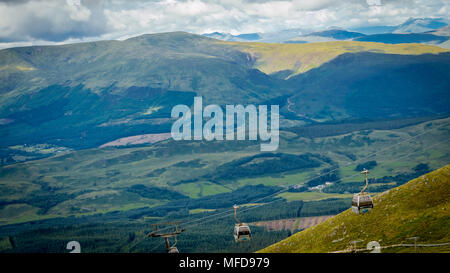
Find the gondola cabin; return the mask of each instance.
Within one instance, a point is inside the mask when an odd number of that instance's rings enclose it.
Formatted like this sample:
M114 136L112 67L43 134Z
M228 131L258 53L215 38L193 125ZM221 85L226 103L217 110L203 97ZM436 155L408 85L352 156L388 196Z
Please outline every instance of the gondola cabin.
M358 193L353 196L352 203L352 211L357 214L361 214L370 212L373 208L373 202L371 196L367 193Z
M245 224L241 223L237 224L236 223L234 230L234 238L236 242L249 241L251 238L251 232L249 226Z
M362 172L361 172L365 177L365 181L366 183L364 187L361 191L360 193L354 195L352 201L352 211L357 214L361 214L370 212L373 208L373 201L369 193L365 192L365 191L368 187L368 175L369 171L364 168Z

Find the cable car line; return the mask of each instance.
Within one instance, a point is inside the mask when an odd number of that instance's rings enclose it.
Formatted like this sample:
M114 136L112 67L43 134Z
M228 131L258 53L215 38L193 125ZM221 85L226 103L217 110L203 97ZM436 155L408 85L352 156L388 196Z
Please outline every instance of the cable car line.
M228 210L220 213L221 214L227 213L229 214L218 217L219 213L210 216L215 216L213 217L215 218L200 222L203 224L209 222L213 220L219 219L230 216L231 214ZM280 201L277 199L270 202L257 205L250 207L248 207L241 212L245 212L256 208L262 207L261 206L270 204L276 201ZM419 151L414 151L392 160L386 161L382 161L382 163L390 162L395 161L402 158L407 157L418 152ZM350 178L355 177L360 175L360 173L356 173L356 174L351 175L338 179L333 182L337 182L341 180ZM186 222L184 226L187 227L192 227L197 225L201 223L193 223L195 221L190 221L192 222ZM446 142L450 140L450 139L448 139L434 144L428 147L428 149ZM132 247L134 247L143 241L143 240L147 237L143 238ZM269 197L271 196L266 196ZM263 199L265 198L260 198ZM207 217L210 218L212 217ZM203 219L205 218L200 218Z
M396 143L385 148L379 150L356 160L351 161L341 166L307 180L303 184L313 180L320 177L324 176L351 164L354 164L360 161L370 158L379 154L382 152L402 144L410 141L418 137L426 134L438 129L446 126L450 124L450 122L447 122L431 129L423 131L423 132ZM185 222L185 227L198 225L200 222L203 223L211 221L211 220L223 218L230 215L228 208L227 210L211 215ZM290 189L291 185L279 191L264 197L258 199L251 202L256 203L267 198L277 195L286 191ZM269 204L279 200L277 199L266 203L259 204L249 207L241 211L243 212ZM356 176L359 174L355 174L336 180L336 182L345 179ZM447 141L446 140L441 142L436 143L428 148L432 147ZM408 154L401 157L400 158L404 157L417 152L413 152ZM139 240L132 248L141 242ZM161 231L167 229L168 227L159 230ZM227 214L219 217L216 217L223 214ZM203 221L208 218L210 220ZM398 160L399 158L394 159Z
M266 205L270 204L274 202L279 201L279 199L277 199L272 201L255 205L242 210L242 212L245 212ZM381 161L381 163L396 161L401 158L403 158L409 156L418 152L419 151L414 151L402 156L392 160L388 161ZM289 189L284 189L280 191L265 197L259 199L251 202L257 202L267 198L285 191ZM203 223L208 222L217 219L223 218L232 214L227 210L227 215L222 216L204 221L200 222ZM360 173L355 173L357 174L350 175L339 179L334 182L336 182L345 179L351 178L360 175ZM201 223L191 223L187 222L185 223L185 227L191 227L199 224ZM450 139L448 139L434 144L428 147L429 148L436 146L445 142L449 141ZM219 213L215 214L210 216L215 216L219 215ZM222 212L221 214L225 213L226 212Z
M220 219L231 215L231 214L228 210L223 212L208 216L197 220L203 220L206 218L213 218L206 221L202 221L201 223L204 223L209 222L216 219ZM242 212L245 212L266 205L270 204L274 202L279 201L278 199L265 203L259 204L249 207L248 207L242 210ZM270 195L266 196L252 202L257 202L272 196L277 195L289 189L290 188L288 188L279 191ZM383 163L390 162L400 160L398 159L406 157L421 151L414 151L402 156L392 160L388 161L381 162ZM192 222L186 222L185 228L186 227L191 227L200 224L200 222L198 223L191 223L195 221L190 221ZM361 175L358 173L356 174L350 175L337 180L336 181L336 182L341 180ZM449 139L442 141L427 147L430 148L436 146L445 142L449 141ZM216 217L220 214L225 214L226 213L228 214L218 217Z
M438 126L408 138L402 141L400 141L387 147L372 153L368 155L353 161L347 163L342 166L338 167L327 172L314 177L307 180L302 184L304 184L313 180L329 174L344 167L354 164L372 157L375 156L381 152L402 144L418 137L426 134L450 124L450 122L448 122ZM186 222L185 224L189 224L204 220L213 217L224 214L225 213L229 213L229 209L224 211L197 219ZM286 191L289 190L289 187L281 190L280 191L265 197L258 199L252 202L257 202L265 199L274 195L277 195Z
M245 209L241 211L244 212L266 205L267 205L280 200L277 199L270 202L252 206L253 207L248 207ZM215 217L214 218L206 221L201 222L202 224L208 222L209 222L215 219L218 219L226 217L230 215L229 211L225 211L220 214L228 213L229 214L225 215L218 217L217 218L218 214L210 215ZM419 151L416 151L412 152L397 158L393 160L381 162L383 163L387 162L396 161L401 158L409 156L418 152ZM252 202L256 202L272 196L272 195L276 195L286 190L285 188L284 190L280 191L268 196L261 198L258 200ZM359 173L344 177L340 179L336 180L336 182L341 180L343 179L347 179L352 177L359 176ZM432 145L427 148L430 148L446 142L450 140L445 140L440 142L439 142ZM190 227L197 225L201 223L195 223L187 225ZM188 222L185 223L188 224Z
M201 223L205 223L209 222L213 220L219 219L230 216L232 214L227 210L222 212L218 213L205 217L191 221L185 222L183 226L186 227L192 227L197 225ZM270 204L274 202L279 201L279 199L276 199L267 203L263 203L248 207L242 210L242 212L246 212L253 209L258 208L262 206ZM417 153L422 151L414 151L409 153L388 161L381 161L381 163L386 163L396 161L403 158L410 156ZM336 180L331 182L334 183L346 179L352 178L360 175L360 172L355 174L349 175ZM257 202L272 196L284 192L290 188L287 188L273 194L266 196L252 202ZM435 143L433 145L426 147L429 149L444 143L450 140L450 139L446 139L446 140ZM146 236L140 239L142 240L137 240L134 245L130 249L132 249L142 242L148 237ZM213 218L205 221L199 222L199 220L203 220L207 218ZM152 251L161 245L158 245L151 250ZM161 232L169 227L160 229ZM227 214L219 217L218 216L223 214ZM305 181L308 182L309 180Z
M213 218L219 215L223 214L228 213L227 216L231 214L228 210L222 212L211 215L198 219L184 223L187 225L192 226L191 223L195 222L209 218ZM288 190L289 190L289 187L286 188L274 193L252 201L254 203L256 203L267 198L275 196ZM256 205L247 208L241 211L243 212L265 205L278 201L278 199L270 202ZM381 161L381 163L396 161L404 157L406 157L416 153L420 151L414 151L392 160L386 161ZM337 182L346 179L358 176L361 174L357 173L352 175L351 175L338 179L332 182ZM431 148L438 145L448 141L450 140L448 139L434 144L430 146L427 148ZM322 176L322 175L314 177L312 179L306 180L303 184ZM218 218L222 218L224 217L220 217Z

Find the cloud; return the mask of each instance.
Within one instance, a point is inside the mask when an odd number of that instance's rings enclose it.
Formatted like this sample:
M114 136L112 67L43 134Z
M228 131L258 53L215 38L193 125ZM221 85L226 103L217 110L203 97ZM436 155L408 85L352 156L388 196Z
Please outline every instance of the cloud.
M373 6L373 5L377 6L382 5L381 0L366 0L366 2L369 6Z
M98 9L99 6L85 6L82 2L74 0L62 1L25 1L13 2L2 0L0 4L0 41L16 41L45 40L54 42L63 41L72 38L81 38L99 36L107 32L108 30L102 9Z
M331 26L338 26L346 28L371 25L393 25L400 24L411 17L420 17L447 16L450 6L447 0L345 0L341 1L329 0L138 0L134 1L116 0L40 0L36 1L24 0L0 0L0 42L22 43L33 44L47 42L58 43L72 41L85 41L99 39L120 39L147 33L177 31L181 30L200 34L213 31L228 32L234 34L256 32L268 32L291 28L321 29Z

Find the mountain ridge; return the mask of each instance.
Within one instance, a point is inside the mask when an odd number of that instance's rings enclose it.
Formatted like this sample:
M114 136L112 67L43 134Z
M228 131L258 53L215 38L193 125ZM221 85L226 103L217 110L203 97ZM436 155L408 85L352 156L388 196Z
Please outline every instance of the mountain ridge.
M352 35L351 32L356 32L359 37L366 35L385 34L399 34L424 33L433 31L443 27L447 26L449 21L443 18L433 18L410 18L401 24L389 26L382 26L353 27L346 30L339 27L329 27L325 29L321 29L317 28L313 29L302 29L298 28L281 30L277 32L242 33L235 35L228 33L216 32L201 34L205 36L226 41L255 42L271 42L280 43L298 41L302 40L302 38L308 42L316 42L312 39L306 39L309 37L319 37L331 31L337 31L348 32L344 36ZM342 37L341 38L337 38L337 40L344 40ZM330 38L330 36L325 36Z
M173 106L179 104L191 105L194 96L203 96L204 104L250 104L267 103L301 93L303 82L293 76L310 73L347 52L354 54L367 51L379 53L378 58L390 58L388 54L400 54L408 59L428 53L437 54L448 50L433 46L413 44L403 45L388 45L376 43L345 41L311 44L280 44L225 42L185 32L142 35L123 41L106 41L55 46L38 46L4 49L0 51L0 110L2 147L25 144L48 144L73 148L97 147L120 138L138 135L170 132L170 111ZM292 116L304 113L298 103L282 110L282 114ZM434 63L446 61L434 58ZM340 67L333 67L331 73Z

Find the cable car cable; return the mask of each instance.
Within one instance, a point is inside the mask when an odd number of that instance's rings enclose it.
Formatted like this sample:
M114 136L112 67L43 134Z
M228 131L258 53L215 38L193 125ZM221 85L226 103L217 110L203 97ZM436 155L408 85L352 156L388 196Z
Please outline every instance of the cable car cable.
M266 205L270 204L274 202L279 201L279 199L277 199L267 203L263 203L256 205L252 206L242 210L242 212L245 212ZM387 161L382 161L382 163L396 161L400 158L406 157L411 155L417 153L417 151L415 151L402 156L393 160ZM344 179L346 179L361 175L358 173L356 174L350 175L337 180L336 181L336 182ZM434 144L434 145L427 147L430 148L436 146L445 142L449 141L449 139L442 141ZM186 227L191 227L199 224L201 223L197 223L189 224L186 222L187 225L183 225ZM225 216L229 216L233 214L228 211L227 210L228 214L220 217L215 218L217 219L224 218ZM279 194L279 192L277 192L273 194L260 199L261 200L262 200L275 194ZM211 219L206 221L200 222L202 223L209 222L215 219ZM213 216L217 216L217 213L216 215ZM252 202L257 202L255 201L254 201Z
M426 134L430 132L443 127L450 124L450 122L447 122L431 129L423 132L399 142L365 156L356 160L351 161L342 166L336 168L327 172L307 180L302 184L304 184L313 180L319 178L349 165L360 162L360 161L365 160L382 152L386 150L402 144L418 137ZM206 219L226 213L228 213L228 210L221 212L201 218L186 222L185 224L188 224ZM278 194L286 191L290 188L288 186L286 189L280 190L281 191L263 198L259 199L256 200L258 201L253 201L251 202L256 202Z
M342 166L336 168L325 173L319 175L310 179L306 180L303 184L313 180L320 177L324 176L333 172L347 166L377 155L379 153L397 146L409 141L418 137L426 134L450 124L450 122L447 122L431 129L423 131L423 132L401 141L363 157L356 160L351 161ZM200 223L195 223L201 221L210 218L215 218L219 219L229 215L229 209L225 211L186 222L184 226L194 226ZM280 190L280 191L251 202L257 202L265 199L274 195L277 195L286 191L289 190L289 186L284 189ZM268 203L264 203L260 205L256 205L243 210L243 212L262 206L262 205L266 205L278 200L278 199L272 201ZM335 182L351 177L359 175L354 173L354 175L342 178ZM429 148L437 145L444 142L449 141L447 140L428 147ZM216 217L220 215L227 213L228 214L220 217ZM160 230L168 229L164 228ZM136 245L140 243L139 241ZM209 222L209 220L205 222ZM398 160L398 158L395 159Z
M223 212L212 215L207 217L208 218L215 217L206 221L202 221L201 223L203 223L209 222L216 219L220 219L228 216L232 214L228 210ZM277 199L270 202L257 205L250 207L248 207L241 212L245 212L256 208L262 207L261 206L270 204L276 201L280 201ZM398 157L392 160L386 161L382 161L382 163L392 162L393 161L397 161L402 158L407 157L413 154L420 152L421 151L414 151L400 157ZM197 225L200 224L200 223L194 223L198 221L190 221L192 222L187 222L182 226L187 227L192 227ZM338 179L333 182L337 182L342 180L354 177L361 175L358 173L351 175ZM450 140L450 139L448 139L443 141L439 142L427 147L428 149L446 142ZM146 236L139 240L137 241L134 246L130 247L130 249L134 248L137 245L143 241L146 237ZM262 200L268 197L273 196L271 195L259 199ZM225 213L229 213L228 214L218 217L216 217L220 215ZM197 219L195 220L204 220L205 218L204 216L203 218ZM160 230L163 230L167 228L164 228ZM152 250L156 249L156 247L153 249Z
M284 189L267 196L263 197L259 199L251 201L256 203L267 198L277 195L286 191L289 190L289 187ZM270 204L274 202L278 201L278 199L270 202L252 206L242 210L242 212L244 212L261 206L264 205ZM412 152L392 160L388 161L380 161L383 163L395 161L398 161L398 159L409 156L418 152L419 151L416 151ZM337 182L346 179L358 176L360 175L360 173L356 173L356 174L351 175L338 179L332 182ZM427 147L430 148L436 146L445 142L449 141L448 139L434 144ZM208 218L219 215L219 213L218 214L212 215ZM311 180L316 178L311 178L313 179L308 180L302 184L310 181ZM191 224L187 222L186 222L186 224ZM222 212L221 215L222 214L226 212ZM231 213L227 214L230 215ZM201 219L205 219L205 216L204 218Z

